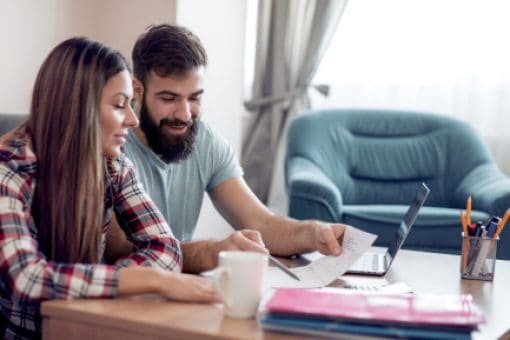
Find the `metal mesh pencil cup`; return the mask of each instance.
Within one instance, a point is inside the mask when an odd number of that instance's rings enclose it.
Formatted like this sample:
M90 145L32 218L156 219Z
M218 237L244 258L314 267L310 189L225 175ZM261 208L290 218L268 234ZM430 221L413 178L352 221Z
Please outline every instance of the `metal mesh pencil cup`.
M499 237L495 239L472 236L466 236L462 232L462 246L460 270L462 279L470 279L492 281L494 277L497 248Z

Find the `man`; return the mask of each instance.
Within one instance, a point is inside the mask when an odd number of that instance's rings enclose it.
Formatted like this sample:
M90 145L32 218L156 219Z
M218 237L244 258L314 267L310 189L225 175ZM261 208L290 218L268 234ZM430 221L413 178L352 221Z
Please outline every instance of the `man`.
M136 109L140 119L140 126L131 131L127 139L126 153L137 169L141 181L167 220L177 238L181 240L184 260L184 270L188 272L199 272L216 267L218 251L236 249L269 252L276 255L291 255L316 250L326 254L340 255L344 225L323 223L316 221L300 221L273 215L255 196L244 181L242 172L231 146L200 119L200 101L204 90L202 86L207 57L204 49L198 38L185 28L171 25L151 26L137 41L133 49L134 87ZM237 231L224 240L191 241L202 203L204 192L208 193L217 210ZM117 246L110 258L126 252L126 240L120 241L122 233L118 227L112 227L108 239L108 248Z

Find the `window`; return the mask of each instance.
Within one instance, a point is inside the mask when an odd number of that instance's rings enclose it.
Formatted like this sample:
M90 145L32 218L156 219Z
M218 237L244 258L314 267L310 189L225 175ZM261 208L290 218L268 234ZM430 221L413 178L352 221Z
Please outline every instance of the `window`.
M313 84L331 84L330 97L326 99L314 94L312 100L313 108L350 107L397 109L430 112L454 116L471 122L486 139L501 168L510 174L510 160L506 165L504 152L510 148L510 133L503 132L502 127L510 126L510 19L510 2L503 0L487 0L483 1L461 0L353 0L348 3L335 35L314 79Z

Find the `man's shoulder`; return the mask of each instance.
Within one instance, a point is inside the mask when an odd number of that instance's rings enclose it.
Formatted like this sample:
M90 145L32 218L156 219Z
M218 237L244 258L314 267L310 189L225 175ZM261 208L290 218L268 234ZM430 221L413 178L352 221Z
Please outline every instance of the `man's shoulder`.
M223 138L221 136L209 123L201 120L199 122L199 127L197 135L197 142L205 144L213 143Z
M197 149L207 153L216 151L224 149L228 149L233 148L222 135L208 123L200 120L199 125L200 123L196 141Z

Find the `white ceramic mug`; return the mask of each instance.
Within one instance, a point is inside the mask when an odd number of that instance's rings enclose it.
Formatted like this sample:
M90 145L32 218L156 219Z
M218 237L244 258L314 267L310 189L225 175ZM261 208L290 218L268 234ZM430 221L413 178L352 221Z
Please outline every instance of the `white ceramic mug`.
M219 253L219 264L213 277L213 281L217 290L223 299L225 310L225 314L230 317L239 318L251 318L256 315L262 295L264 275L267 267L268 260L268 256L262 253L243 251L223 251Z

